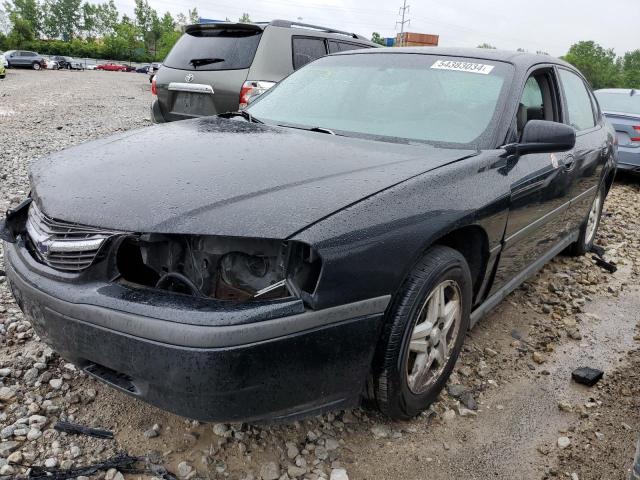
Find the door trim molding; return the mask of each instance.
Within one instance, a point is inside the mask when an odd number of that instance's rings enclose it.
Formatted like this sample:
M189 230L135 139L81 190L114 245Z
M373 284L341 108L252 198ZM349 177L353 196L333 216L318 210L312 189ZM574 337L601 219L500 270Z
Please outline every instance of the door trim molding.
M473 328L478 321L494 308L508 295L530 277L532 276L545 266L548 262L573 243L578 240L578 231L572 233L563 239L552 248L522 271L487 299L471 313L470 320L470 328Z
M556 216L559 215L569 208L570 204L574 199L570 199L562 205L547 213L525 227L505 238L504 243L504 249L511 245L518 242L522 237L526 236Z

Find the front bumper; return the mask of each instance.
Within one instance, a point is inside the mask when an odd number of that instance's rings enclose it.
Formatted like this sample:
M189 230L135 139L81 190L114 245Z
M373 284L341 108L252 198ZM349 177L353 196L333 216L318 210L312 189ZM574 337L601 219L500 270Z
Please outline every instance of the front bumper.
M220 322L225 312L211 312L209 325L200 311L177 314L171 306L144 305L144 294L115 295L112 286L95 284L88 290L38 273L40 267L19 244L5 244L7 277L19 305L32 322L37 333L60 354L92 375L118 389L174 413L204 421L247 421L284 420L353 405L358 401L369 372L388 296L324 310L278 317L250 323ZM199 317L199 322L182 322L190 313ZM138 309L146 307L154 316L142 315Z

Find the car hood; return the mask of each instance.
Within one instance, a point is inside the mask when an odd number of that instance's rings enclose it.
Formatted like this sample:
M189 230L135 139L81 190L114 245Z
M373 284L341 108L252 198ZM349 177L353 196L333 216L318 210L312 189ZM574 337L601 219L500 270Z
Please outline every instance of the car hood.
M36 161L31 170L32 195L46 215L56 219L123 231L157 233L182 233L273 238L285 238L347 206L414 176L473 154L473 151L439 149L426 145L411 145L335 136L321 133L249 123L239 118L230 120L210 117L153 126L82 144Z

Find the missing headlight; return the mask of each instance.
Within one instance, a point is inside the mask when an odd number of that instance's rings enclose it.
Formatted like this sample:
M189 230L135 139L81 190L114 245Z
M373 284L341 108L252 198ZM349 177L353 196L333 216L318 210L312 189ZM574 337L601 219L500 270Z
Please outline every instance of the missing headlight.
M300 296L302 291L314 291L314 264L310 256L311 249L299 243L265 239L245 239L202 236L187 236L149 234L129 237L120 244L117 254L117 266L123 282L183 294L233 301L264 300Z

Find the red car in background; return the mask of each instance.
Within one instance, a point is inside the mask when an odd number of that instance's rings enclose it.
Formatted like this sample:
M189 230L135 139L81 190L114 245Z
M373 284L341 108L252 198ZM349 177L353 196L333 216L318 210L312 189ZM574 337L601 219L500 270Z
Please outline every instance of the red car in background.
M130 67L129 66L112 63L107 63L105 64L101 64L96 67L96 70L115 71L130 71Z

